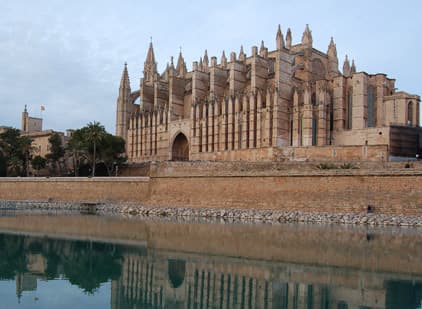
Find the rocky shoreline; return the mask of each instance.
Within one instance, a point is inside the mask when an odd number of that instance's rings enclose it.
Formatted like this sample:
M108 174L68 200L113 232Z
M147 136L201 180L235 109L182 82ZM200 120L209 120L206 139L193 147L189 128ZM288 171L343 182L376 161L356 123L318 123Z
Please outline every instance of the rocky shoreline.
M422 227L422 217L407 215L392 215L368 213L369 214L343 214L321 213L313 213L298 211L262 210L228 209L203 208L199 209L191 208L143 206L118 204L80 202L28 201L8 201L0 200L0 211L18 211L72 213L76 212L88 214L111 215L121 215L129 217L161 218L166 219L177 218L187 220L192 220L199 219L207 221L243 222L248 223L269 223L273 224L282 223L302 223L356 225L385 226Z

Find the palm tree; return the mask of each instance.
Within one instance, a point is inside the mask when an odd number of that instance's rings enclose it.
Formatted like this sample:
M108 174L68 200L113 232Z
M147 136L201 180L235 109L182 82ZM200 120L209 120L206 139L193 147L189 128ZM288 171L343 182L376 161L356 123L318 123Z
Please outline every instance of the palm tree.
M81 161L82 160L86 158L85 148L85 144L83 132L80 128L73 133L66 146L66 150L67 154L71 157L73 162L74 176L78 176L79 174L79 169Z
M88 123L87 128L87 140L89 144L93 146L93 158L92 175L94 178L95 174L96 156L96 148L97 144L105 134L105 128L98 122L94 121L92 124L92 122Z
M8 167L13 176L20 176L22 172L21 173L23 166L24 168L24 163L19 157L15 156L12 156L8 162Z

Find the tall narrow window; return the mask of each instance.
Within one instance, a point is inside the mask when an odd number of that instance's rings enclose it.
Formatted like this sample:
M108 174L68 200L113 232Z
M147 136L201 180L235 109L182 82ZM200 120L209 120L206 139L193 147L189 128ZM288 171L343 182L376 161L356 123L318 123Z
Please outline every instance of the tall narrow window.
M312 120L312 146L316 146L317 144L317 129L318 131L317 124L317 120L316 113L313 113Z
M300 115L299 118L299 135L298 133L299 137L299 146L302 146L303 144L302 138L303 126L302 115Z
M412 126L413 120L413 104L411 100L408 104L407 109L407 124L408 126Z
M332 142L334 126L334 107L333 100L333 96L332 94L330 98L329 113L329 131L330 129L329 136L329 143L331 146Z
M368 90L367 103L367 113L368 117L367 124L368 127L375 127L375 94L374 87L370 86L369 86Z
M353 99L353 90L351 89L349 89L347 97L347 118L346 129L352 129L352 117Z
M311 101L312 106L316 106L317 104L316 95L315 91L313 94L312 92Z
M290 146L293 146L293 119L291 119L290 122Z

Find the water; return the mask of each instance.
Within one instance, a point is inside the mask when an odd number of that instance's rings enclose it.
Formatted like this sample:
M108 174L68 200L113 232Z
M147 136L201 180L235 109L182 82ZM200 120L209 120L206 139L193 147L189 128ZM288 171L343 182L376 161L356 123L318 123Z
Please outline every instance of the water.
M226 224L222 223L139 220L109 217L70 215L19 215L11 214L0 216L0 308L197 308L269 308L314 308L357 309L378 308L422 308L422 230L408 229L370 229L362 227L299 225Z

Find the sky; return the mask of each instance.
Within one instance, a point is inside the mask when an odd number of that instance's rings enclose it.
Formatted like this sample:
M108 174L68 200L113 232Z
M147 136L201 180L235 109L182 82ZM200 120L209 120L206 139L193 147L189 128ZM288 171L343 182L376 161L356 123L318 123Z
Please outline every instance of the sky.
M44 118L43 128L61 131L80 128L92 121L99 121L111 133L115 132L116 99L124 63L127 61L132 90L138 89L149 42L152 37L158 69L161 73L172 55L177 59L180 47L190 70L194 61L198 61L207 48L209 57L216 56L219 60L223 49L228 57L233 50L238 54L241 44L249 56L253 45L259 46L262 39L270 50L275 49L276 30L280 23L284 36L288 27L292 30L294 44L299 43L306 24L311 28L314 47L326 52L331 35L336 43L340 69L346 54L355 61L358 71L364 71L372 74L382 72L395 79L397 89L422 96L422 84L420 74L422 67L419 55L422 49L422 0L383 1L367 0L342 1L334 0L309 1L275 0L177 1L113 0L0 0L0 125L21 128L21 112L27 104L30 116ZM40 105L45 106L45 111L40 111Z

